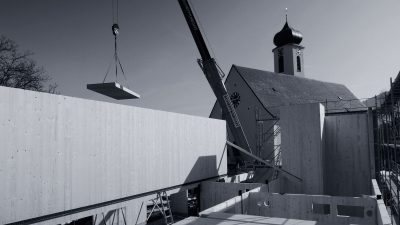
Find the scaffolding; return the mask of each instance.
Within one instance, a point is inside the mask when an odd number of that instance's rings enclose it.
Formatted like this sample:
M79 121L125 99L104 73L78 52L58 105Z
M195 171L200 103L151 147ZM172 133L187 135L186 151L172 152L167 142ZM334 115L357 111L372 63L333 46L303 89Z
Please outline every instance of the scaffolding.
M265 160L274 161L276 165L280 164L280 156L281 152L280 139L281 129L279 123L279 119L276 115L272 116L270 114L266 115L262 115L262 110L257 107L255 108L256 130L257 128L256 138L256 150L255 155L264 159ZM263 155L265 148L271 148L270 152L266 155Z
M392 219L399 221L400 207L399 193L400 183L399 178L400 166L399 162L400 136L400 78L398 74L394 82L390 78L390 90L375 97L375 107L374 114L375 120L374 124L375 150L375 175L383 195L383 199L391 214Z
M257 107L255 109L255 116L257 133L256 134L256 156L257 156L274 164L274 168L281 168L282 164L281 157L281 129L279 123L279 118L275 115L268 113L263 113L266 115L263 115L262 110ZM277 179L280 171L274 169L272 176L271 181ZM262 153L266 150L267 154L265 155Z

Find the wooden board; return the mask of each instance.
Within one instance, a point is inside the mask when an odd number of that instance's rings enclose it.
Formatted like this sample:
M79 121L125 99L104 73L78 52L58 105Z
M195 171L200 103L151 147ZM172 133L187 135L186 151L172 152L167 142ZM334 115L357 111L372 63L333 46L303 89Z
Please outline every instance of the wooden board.
M123 86L118 83L114 82L110 82L110 83L87 84L87 89L91 90L100 94L113 98L117 100L136 99L140 98L140 95Z

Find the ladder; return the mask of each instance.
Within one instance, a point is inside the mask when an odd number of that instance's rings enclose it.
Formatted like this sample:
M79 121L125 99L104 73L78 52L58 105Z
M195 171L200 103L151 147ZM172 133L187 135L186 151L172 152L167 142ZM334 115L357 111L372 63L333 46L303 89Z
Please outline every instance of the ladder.
M161 207L162 210L161 211L163 215L165 223L167 225L173 224L174 222L172 213L168 196L166 192L167 191L157 192L157 197L160 199Z
M158 211L158 213L159 211L162 215L164 219L165 224L168 225L173 224L174 222L170 205L168 196L166 192L167 191L161 191L156 193L156 198L152 199L151 200L153 204L151 211L148 214L146 221L148 221L157 207Z

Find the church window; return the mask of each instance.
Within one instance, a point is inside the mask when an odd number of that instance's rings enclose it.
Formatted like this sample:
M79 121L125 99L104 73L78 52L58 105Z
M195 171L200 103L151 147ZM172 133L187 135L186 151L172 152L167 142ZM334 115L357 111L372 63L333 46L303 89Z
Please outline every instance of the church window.
M283 57L284 56L280 55L278 60L279 72L280 73L284 72L284 66Z
M301 72L301 61L300 56L295 57L297 58L297 71L300 72Z

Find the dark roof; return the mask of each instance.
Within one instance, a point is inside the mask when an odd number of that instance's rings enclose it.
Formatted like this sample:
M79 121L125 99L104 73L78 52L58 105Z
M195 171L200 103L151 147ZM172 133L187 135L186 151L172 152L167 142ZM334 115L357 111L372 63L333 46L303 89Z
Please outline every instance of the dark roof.
M302 36L301 32L298 31L289 26L287 20L284 26L281 31L280 31L274 36L273 43L278 47L288 44L300 44L302 40Z
M328 112L340 112L365 110L365 105L361 103L351 91L342 84L338 84L326 82L294 76L265 71L242 67L234 65L233 67L249 86L260 101L270 112L277 113L279 106L320 102L326 106L326 101L328 106L327 109Z

